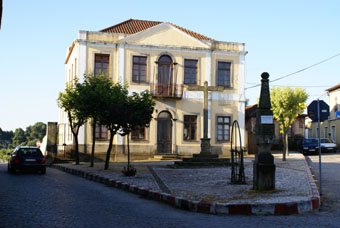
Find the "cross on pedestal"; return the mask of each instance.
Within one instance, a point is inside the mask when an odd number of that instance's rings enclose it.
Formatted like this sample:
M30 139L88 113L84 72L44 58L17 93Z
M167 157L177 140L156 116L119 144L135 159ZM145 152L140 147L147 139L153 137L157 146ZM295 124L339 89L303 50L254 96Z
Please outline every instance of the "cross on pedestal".
M204 107L203 111L204 123L203 128L204 132L204 136L205 137L201 138L201 150L200 154L205 155L211 155L210 138L208 138L208 92L211 91L223 91L225 87L221 86L208 86L208 82L206 80L204 83L204 86L189 86L188 89L190 91L203 91L204 93Z

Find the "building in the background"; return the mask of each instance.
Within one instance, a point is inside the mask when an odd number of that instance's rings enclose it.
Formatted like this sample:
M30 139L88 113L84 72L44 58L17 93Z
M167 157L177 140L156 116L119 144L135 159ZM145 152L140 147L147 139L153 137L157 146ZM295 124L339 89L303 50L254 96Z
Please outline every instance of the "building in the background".
M245 133L246 139L246 147L249 154L256 154L258 150L255 141L255 130L256 116L257 104L249 106L245 107L245 123L246 135ZM289 147L293 149L297 149L299 143L305 136L305 121L306 115L302 114L296 118L288 132L289 143ZM274 149L278 149L283 147L283 142L282 135L280 132L280 123L274 119L275 133L275 138L272 144Z
M131 154L134 159L152 157L158 154L173 154L181 156L189 156L200 151L200 140L203 136L203 91L188 91L188 87L192 86L203 85L206 80L209 86L222 86L224 91L209 91L208 126L208 134L211 139L212 151L217 154L230 155L230 128L233 121L238 119L241 129L243 138L245 103L244 83L245 77L245 44L241 43L218 41L170 23L131 19L99 31L79 31L78 36L69 49L65 63L65 81L69 82L77 77L82 82L84 73L96 73L101 71L107 74L114 82L127 83L129 87L129 92L140 92L144 90L150 90L156 102L152 120L149 128L139 129L131 134ZM65 113L60 109L59 136L59 148L62 153L65 144L66 150L70 150L73 140ZM108 141L108 132L104 126L98 126L96 130L96 157L106 152ZM83 155L91 151L91 127L88 122L81 130L79 135L80 151ZM117 135L114 139L112 158L116 160L125 156L126 138Z
M326 90L328 93L329 98L328 103L330 110L329 109L330 114L328 120L325 121L321 123L320 128L320 137L323 138L328 138L330 139L337 144L337 147L340 148L340 84L338 84ZM312 123L311 130L311 134L313 138L317 138L318 136L317 129L318 131L318 124L316 123Z

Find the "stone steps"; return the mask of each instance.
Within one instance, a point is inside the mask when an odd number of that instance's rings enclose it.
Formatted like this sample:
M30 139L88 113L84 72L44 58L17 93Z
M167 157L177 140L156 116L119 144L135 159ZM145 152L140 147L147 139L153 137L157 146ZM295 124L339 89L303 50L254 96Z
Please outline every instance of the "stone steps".
M178 155L176 154L165 154L163 155L154 155L153 159L158 160L166 160L164 161L169 160L176 160L180 159Z
M182 161L177 161L173 163L175 164L171 166L174 168L183 168L202 167L213 167L230 166L230 158L221 158L216 154L194 154L192 158L183 158Z

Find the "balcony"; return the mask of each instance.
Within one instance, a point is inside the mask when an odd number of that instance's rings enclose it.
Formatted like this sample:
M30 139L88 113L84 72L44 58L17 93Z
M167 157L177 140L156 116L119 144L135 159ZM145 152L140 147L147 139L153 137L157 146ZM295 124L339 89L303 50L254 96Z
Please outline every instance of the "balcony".
M183 89L184 85L182 84L171 84L155 83L151 83L150 86L150 91L154 98L168 98L181 99L183 96Z

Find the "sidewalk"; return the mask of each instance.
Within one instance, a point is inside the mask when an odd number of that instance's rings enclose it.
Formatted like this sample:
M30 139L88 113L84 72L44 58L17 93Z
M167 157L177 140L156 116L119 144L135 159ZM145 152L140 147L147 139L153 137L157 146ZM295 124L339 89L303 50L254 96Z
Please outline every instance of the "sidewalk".
M209 168L181 169L168 168L166 165L173 164L173 161L154 161L134 162L133 165L137 170L137 175L133 177L124 177L121 172L126 163L110 163L109 170L103 170L104 163L96 163L94 167L90 168L88 163L81 163L80 165L68 164L54 164L53 167L95 181L100 182L138 194L150 199L158 200L172 205L179 208L199 212L215 214L247 214L270 215L282 215L302 213L319 208L320 197L314 181L306 161L303 155L299 153L293 153L288 157L286 162L282 162L281 155L274 154L276 169L276 190L269 192L259 192L252 190L253 168L252 162L253 158L245 158L245 168L246 184L242 185L236 185L230 184L231 167Z

